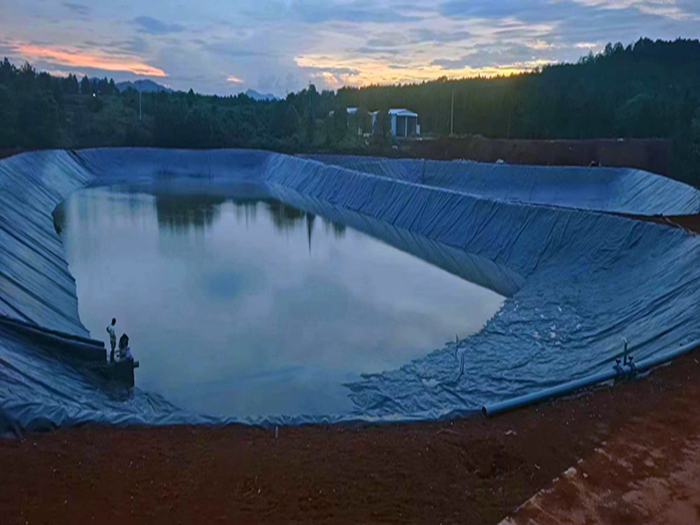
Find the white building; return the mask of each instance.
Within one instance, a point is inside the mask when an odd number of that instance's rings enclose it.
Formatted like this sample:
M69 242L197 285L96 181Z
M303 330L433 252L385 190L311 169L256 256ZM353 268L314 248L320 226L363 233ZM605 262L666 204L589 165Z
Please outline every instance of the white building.
M355 115L357 114L357 107L347 107L346 110L348 116ZM329 110L329 117L333 117L335 112L335 110L331 110L330 112Z
M418 114L409 110L403 109L390 109L388 113L391 123L390 127L391 135L398 138L403 138L420 135L420 125L418 122ZM353 117L357 115L358 107L346 107L348 117ZM376 131L375 128L379 111L370 113L372 120L372 129ZM362 135L361 125L357 122L358 129L357 130L358 135ZM329 117L334 117L334 110L329 111ZM348 127L351 121L349 118Z
M351 123L350 117L356 116L358 108L356 107L347 107L346 110L348 118L347 126L350 127ZM357 127L357 134L362 137L362 131L360 123L356 121ZM335 112L333 109L329 113L329 117L333 117Z
M388 113L391 123L391 135L400 138L420 135L420 125L418 122L418 114L409 110L401 108L402 109L390 109ZM378 112L372 112L372 125L374 130L377 119Z

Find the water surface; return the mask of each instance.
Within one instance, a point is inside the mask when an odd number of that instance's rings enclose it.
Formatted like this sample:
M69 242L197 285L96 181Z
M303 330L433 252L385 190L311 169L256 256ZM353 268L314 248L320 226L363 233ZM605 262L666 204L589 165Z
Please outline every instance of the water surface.
M73 194L57 211L57 219L72 274L76 277L81 319L94 337L107 339L105 328L112 316L117 318L117 333L127 332L141 368L136 371L137 387L162 393L167 399L192 412L220 416L254 417L281 414L346 414L352 408L344 382L356 380L362 374L394 369L437 348L456 336L464 337L480 329L502 304L501 297L362 233L271 199L162 193L153 195L113 188L89 188Z

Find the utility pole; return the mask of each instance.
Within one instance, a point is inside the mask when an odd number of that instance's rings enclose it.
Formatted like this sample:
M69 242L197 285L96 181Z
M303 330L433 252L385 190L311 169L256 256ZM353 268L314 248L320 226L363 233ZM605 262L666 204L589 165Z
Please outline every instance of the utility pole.
M453 88L451 95L451 113L450 132L450 136L452 136L454 132L453 128L454 120L454 90Z
M139 121L143 120L142 119L142 97L141 99L142 91L142 84L140 80L138 80L139 88Z

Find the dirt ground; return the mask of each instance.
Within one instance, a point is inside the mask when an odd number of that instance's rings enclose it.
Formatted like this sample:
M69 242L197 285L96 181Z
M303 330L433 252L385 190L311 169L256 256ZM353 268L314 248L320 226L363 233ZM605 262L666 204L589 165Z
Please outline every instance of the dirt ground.
M595 464L607 444L633 442L642 447L675 449L700 437L700 352L695 352L645 377L514 412L492 419L477 417L438 423L281 427L276 439L275 430L241 426L211 427L120 428L88 426L0 441L0 523L184 523L497 523L571 467ZM648 453L654 464L643 471L627 471L622 464L607 465L607 475L595 475L599 490L617 486L621 480L680 472L687 462L693 470L685 479L688 484L698 471L697 456L660 456ZM633 500L620 507L626 519L614 523L647 523ZM615 501L605 503L615 511Z
M633 167L673 177L673 156L671 140L662 139L608 139L562 140L491 139L478 135L468 135L455 137L442 137L424 140L406 140L401 143L400 150L402 155L439 160L466 159L484 162L495 162L500 159L510 164L577 166L589 166L592 161L604 166Z
M592 454L567 470L561 477L531 499L510 518L504 521L504 525L528 524L549 525L568 523L581 525L595 523L615 525L624 523L667 524L692 524L700 522L700 436L698 432L700 420L700 385L691 384L684 396L674 398L672 411L661 410L635 418Z

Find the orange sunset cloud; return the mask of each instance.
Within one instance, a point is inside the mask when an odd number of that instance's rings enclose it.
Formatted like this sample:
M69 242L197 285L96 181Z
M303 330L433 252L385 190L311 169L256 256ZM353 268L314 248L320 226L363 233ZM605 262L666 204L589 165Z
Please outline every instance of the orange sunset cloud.
M343 85L363 87L375 84L388 84L430 81L445 77L451 79L466 78L479 76L484 77L506 76L526 72L550 63L550 60L534 60L496 66L490 66L474 68L469 66L456 69L446 69L440 66L431 64L427 65L415 64L398 68L392 66L385 62L363 58L359 59L348 59L318 55L295 56L295 61L298 66L317 70L315 76L324 80L329 87L336 89Z
M28 60L42 59L56 64L84 68L90 68L120 72L130 72L136 75L159 77L164 77L168 75L162 70L139 61L136 57L124 56L115 56L107 55L98 51L86 51L64 48L55 48L19 43L14 46L15 50Z

